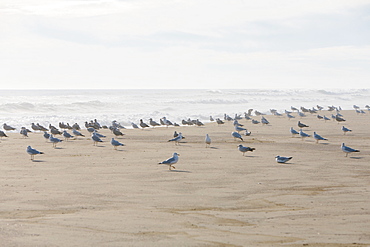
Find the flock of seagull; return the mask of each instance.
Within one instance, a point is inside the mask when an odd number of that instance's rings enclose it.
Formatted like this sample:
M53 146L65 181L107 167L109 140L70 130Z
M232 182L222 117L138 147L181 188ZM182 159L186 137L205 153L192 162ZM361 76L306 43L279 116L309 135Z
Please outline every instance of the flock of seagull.
M39 124L32 123L31 128L35 131L42 131L45 139L51 143L55 149L57 144L63 141L67 141L72 138L85 137L80 131L81 127L76 123L71 126L60 122L59 129L50 124L47 128ZM117 137L125 135L119 129L126 128L116 121L112 122L111 126L101 126L96 119L85 123L86 130L91 134L91 139L95 147L99 142L103 142L102 138L106 137L98 132L99 129L110 129L113 134ZM290 111L285 111L285 115L289 120L296 117L291 113L296 111L300 117L304 117L306 113L315 113L318 119L322 119L326 121L333 119L339 123L346 121L340 113L341 107L328 106L328 112L336 111L336 114L332 114L331 119L325 116L320 116L319 112L324 108L318 105L317 108L308 109L303 107L299 109L292 106ZM218 125L223 124L227 121L233 121L234 130L230 133L236 142L236 140L244 141L241 131L245 137L252 134L237 121L243 118L236 113L234 118L224 113L224 119L210 117L211 122L215 121ZM131 124L134 129L140 129L159 126L181 126L173 123L165 117L162 117L159 124L151 118L149 120L149 125L141 119L139 125L132 123ZM254 112L255 116L261 116L260 122L252 117L253 108L244 113L245 119L250 120L254 124L259 124L268 125L269 121L263 116L264 114L256 110ZM290 132L293 137L297 135L303 139L311 136L302 130L310 126L298 121L297 125L299 129L298 131L291 127ZM172 157L158 163L168 165L169 169L175 169L174 165L178 162L180 154L175 152ZM177 133L175 130L173 138L169 139L168 142L174 142L177 146L185 138L181 132ZM182 120L182 125L193 125L200 126L205 125L199 119L193 120ZM45 153L28 146L26 152L31 156L31 160L34 160L35 155L43 154ZM0 138L7 137L6 131L13 131L17 129L4 123L3 126L4 131L0 130ZM349 147L342 143L341 148L347 158L349 153L359 152L359 150ZM240 144L236 147L244 155L248 152L252 152L256 149L252 147L247 147ZM277 155L275 159L277 163L286 163L294 157L286 157ZM116 150L120 146L125 145L114 138L111 138L111 144ZM32 131L23 126L19 132L24 138L28 138L28 133ZM315 132L313 132L313 137L317 142L328 140ZM206 134L205 141L206 147L210 147L211 141L209 134ZM282 116L283 114L273 109L269 109L273 116ZM366 113L354 104L354 108L358 114L364 114ZM353 131L342 125L342 130L345 135L348 132ZM57 135L63 136L65 140L55 137ZM366 108L370 111L370 108L367 104ZM73 131L71 135L67 130Z

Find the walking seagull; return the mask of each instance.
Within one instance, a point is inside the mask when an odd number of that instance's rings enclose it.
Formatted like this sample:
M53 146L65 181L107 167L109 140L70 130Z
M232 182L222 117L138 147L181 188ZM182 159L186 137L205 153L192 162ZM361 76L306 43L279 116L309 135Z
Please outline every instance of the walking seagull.
M238 144L238 150L243 153L243 156L245 156L245 153L249 151L252 152L256 149L255 148L247 147L244 146L240 144L239 146Z
M44 153L39 151L35 149L34 149L30 146L28 146L26 150L29 155L31 155L31 160L34 160L34 156L38 154L42 154Z
M361 152L358 150L354 149L347 146L346 147L344 143L342 143L341 147L342 151L346 153L346 156L344 157L347 157L349 153L356 152Z
M164 164L169 166L169 170L171 170L171 168L172 168L176 169L175 168L173 165L177 163L179 159L180 154L179 154L175 152L171 158L169 158L166 160L159 163L157 164Z
M173 142L171 141L175 142L175 145L179 145L179 143L183 138L182 134L180 131L177 136L174 138L167 141L169 142Z

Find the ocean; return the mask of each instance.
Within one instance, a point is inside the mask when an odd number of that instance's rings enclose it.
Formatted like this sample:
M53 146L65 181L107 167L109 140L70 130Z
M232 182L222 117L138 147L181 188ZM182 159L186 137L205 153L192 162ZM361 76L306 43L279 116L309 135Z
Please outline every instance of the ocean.
M339 90L306 90L302 89L292 90L273 90L223 89L219 90L183 89L179 90L173 89L164 90L160 89L131 89L127 90L121 89L113 89L111 90L0 90L0 124L6 123L18 129L23 126L29 128L32 123L38 123L45 126L56 125L60 122L72 124L77 123L82 127L85 121L96 119L103 125L109 125L114 120L131 129L131 122L138 123L141 118L146 122L151 118L158 122L160 118L165 117L173 122L180 123L182 119L198 119L204 122L208 122L210 116L223 118L224 113L232 117L236 114L242 114L251 108L270 115L270 109L275 109L279 112L283 112L292 106L310 108L320 105L327 109L328 106L339 106L344 110L353 109L354 104L365 110L365 105L370 104L370 89Z

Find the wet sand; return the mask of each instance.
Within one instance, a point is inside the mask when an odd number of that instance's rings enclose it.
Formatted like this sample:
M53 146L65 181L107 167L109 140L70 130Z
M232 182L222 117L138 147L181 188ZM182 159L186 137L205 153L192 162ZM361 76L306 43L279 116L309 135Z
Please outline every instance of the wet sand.
M353 111L341 111L347 121L343 123L319 120L315 115L292 119L267 115L270 125L253 124L245 119L238 121L253 134L242 142L232 139L233 123L229 122L219 126L213 122L201 127L192 126L149 128L143 130L133 129L123 130L125 137L115 138L126 145L114 150L109 141L113 135L109 130L99 130L108 137L95 147L85 128L82 132L87 136L60 143L55 149L43 138L42 133L30 133L28 138L24 138L18 133L8 133L9 137L1 139L0 148L2 152L0 171L1 200L0 207L0 241L3 246L370 246L370 112L360 116ZM298 130L297 120L311 126L303 130L312 136L314 131L329 140L317 143L312 137L303 139L291 136L289 130L291 126ZM169 171L167 166L157 164L173 155L174 151L181 155L174 171ZM25 150L28 144L46 154L36 156L33 162ZM345 156L340 147L342 142L361 151ZM179 145L169 142L175 130L186 136ZM293 156L292 160L284 165L275 162L276 155ZM240 143L257 149L244 155L236 148ZM207 149L204 140L207 132L213 141ZM341 129L342 125L354 130L344 135ZM326 110L319 115L331 115Z

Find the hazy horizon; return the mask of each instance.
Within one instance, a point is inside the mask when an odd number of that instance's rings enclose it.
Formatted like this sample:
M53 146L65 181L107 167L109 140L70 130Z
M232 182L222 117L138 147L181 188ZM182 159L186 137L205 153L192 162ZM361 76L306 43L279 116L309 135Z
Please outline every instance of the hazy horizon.
M370 32L370 2L365 0L343 1L274 1L270 0L254 1L194 1L142 0L132 1L112 0L58 1L34 0L5 0L0 3L0 19L1 89L249 89L368 89L370 74Z

